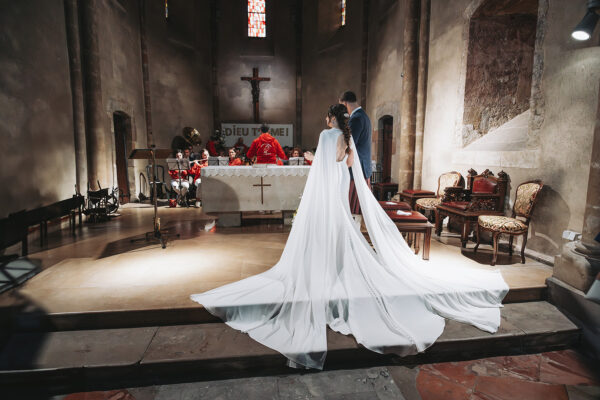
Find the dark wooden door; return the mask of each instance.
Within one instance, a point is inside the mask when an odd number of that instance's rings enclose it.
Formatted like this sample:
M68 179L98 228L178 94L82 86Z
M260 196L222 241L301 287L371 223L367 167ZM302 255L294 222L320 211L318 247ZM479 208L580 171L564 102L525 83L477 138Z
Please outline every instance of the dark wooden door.
M383 182L391 182L391 171L392 151L393 125L391 121L385 121L383 125L383 163L382 167L383 177Z
M120 200L121 204L130 202L130 197L127 166L127 143L128 129L130 129L129 117L118 113L114 113L113 117L115 137L115 144L116 148L115 151L117 174L117 179L120 196Z

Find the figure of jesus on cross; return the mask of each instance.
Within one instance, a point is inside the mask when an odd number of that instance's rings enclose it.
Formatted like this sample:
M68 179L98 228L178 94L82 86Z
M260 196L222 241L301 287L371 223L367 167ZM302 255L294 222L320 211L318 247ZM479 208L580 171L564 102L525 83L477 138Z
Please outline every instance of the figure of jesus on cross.
M250 82L252 89L252 97L254 113L254 122L258 124L260 120L259 115L259 101L260 89L259 85L261 81L270 81L270 78L266 77L259 77L258 69L256 66L253 70L253 77L241 77L241 80Z

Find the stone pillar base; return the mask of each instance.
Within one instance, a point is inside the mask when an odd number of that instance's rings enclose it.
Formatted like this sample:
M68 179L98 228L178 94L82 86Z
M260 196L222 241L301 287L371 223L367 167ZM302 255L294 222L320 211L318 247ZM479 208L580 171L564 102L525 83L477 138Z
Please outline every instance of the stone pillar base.
M591 257L587 257L576 249L580 246L579 242L569 242L563 246L562 252L560 256L555 257L555 263L553 273L553 277L558 279L583 292L587 292L594 281L596 276L600 270L600 262Z
M548 287L548 300L558 308L578 326L582 329L583 337L583 350L596 358L600 358L600 304L594 302L585 298L585 293L573 287L554 277L551 277L546 280Z

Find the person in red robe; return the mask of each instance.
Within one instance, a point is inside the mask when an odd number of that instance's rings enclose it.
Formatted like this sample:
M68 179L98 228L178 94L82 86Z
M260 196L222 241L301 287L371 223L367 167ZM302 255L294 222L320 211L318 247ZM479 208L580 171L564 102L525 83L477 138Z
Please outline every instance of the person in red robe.
M264 125L261 128L261 135L253 141L246 155L248 159L256 158L256 163L263 164L277 164L277 157L283 160L287 160L288 159L283 150L279 142L274 137L269 134L269 127Z
M237 142L235 143L233 147L236 149L238 149L242 155L245 155L247 152L249 148L244 142L243 137L239 137Z
M241 159L237 157L237 155L235 147L233 147L229 149L229 166L240 166L243 164L242 163Z
M207 143L206 148L210 156L218 156L218 153L216 147L216 141L211 138Z
M202 158L198 160L194 160L190 165L190 169L186 173L193 178L193 182L196 187L195 195L196 199L195 207L198 208L200 205L200 190L199 192L201 181L201 169L206 166L208 166L208 161L209 153L207 149L205 149L201 152Z
M172 189L176 192L180 200L182 202L190 186L187 178L188 174L188 170L169 170L168 172L171 178L171 185ZM180 160L183 160L183 151L178 149L175 153L175 157Z

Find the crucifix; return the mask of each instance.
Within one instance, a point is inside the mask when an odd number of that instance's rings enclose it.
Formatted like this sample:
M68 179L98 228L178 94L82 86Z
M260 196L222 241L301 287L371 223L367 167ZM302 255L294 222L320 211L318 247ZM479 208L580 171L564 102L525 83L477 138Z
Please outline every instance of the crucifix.
M271 184L264 184L263 181L263 177L261 177L261 183L259 184L255 184L252 186L256 187L260 187L261 189L261 204L264 204L264 187L269 186L271 186Z
M241 77L241 80L250 82L252 89L252 97L254 113L254 122L258 124L260 120L259 115L259 98L260 90L259 85L261 81L270 81L270 78L266 77L259 77L258 67L253 68L253 73L252 77Z

